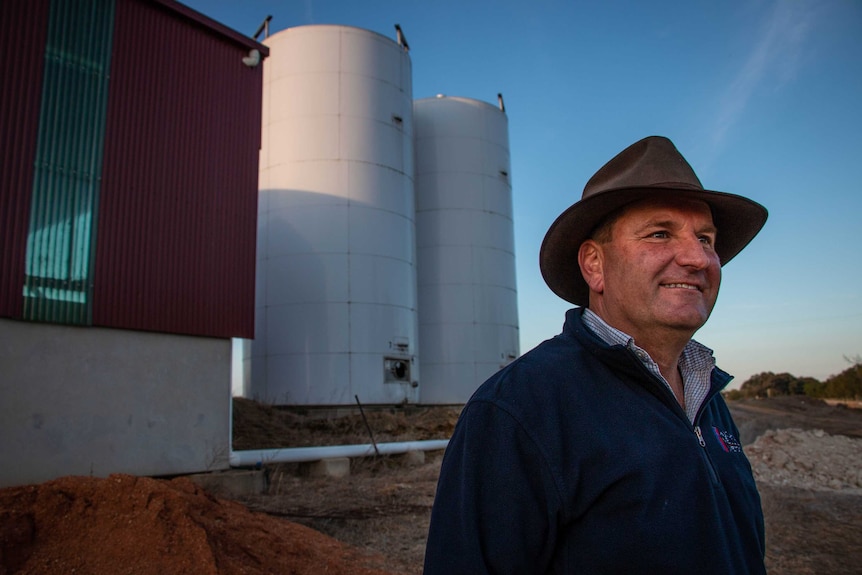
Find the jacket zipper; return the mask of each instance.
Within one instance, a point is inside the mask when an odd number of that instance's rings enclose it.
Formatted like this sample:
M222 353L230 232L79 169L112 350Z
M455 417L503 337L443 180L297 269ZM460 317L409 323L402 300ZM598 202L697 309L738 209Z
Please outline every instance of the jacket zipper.
M716 471L713 463L706 448L706 443L700 427L697 423L694 427L694 431L696 435L703 452L704 459L712 480L715 485L720 485L720 480Z
M695 433L698 439L699 443L702 448L706 448L706 444L702 434L701 429L699 425L696 425L694 428Z
M707 450L707 446L700 427L699 423L702 412L709 401L711 401L716 391L712 389L709 394L704 398L703 402L698 410L693 427L694 433L702 450L702 456L712 481L714 485L720 485L721 483L717 472ZM667 388L666 384L660 380L651 372L643 364L634 353L630 352L640 369L651 379L654 384L658 386L655 390L659 393L659 396L682 416L685 422L691 425L687 415Z

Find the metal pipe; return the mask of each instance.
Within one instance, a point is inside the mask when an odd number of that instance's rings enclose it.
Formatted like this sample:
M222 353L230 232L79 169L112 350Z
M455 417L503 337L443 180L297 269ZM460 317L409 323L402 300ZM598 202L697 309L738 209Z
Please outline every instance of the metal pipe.
M264 39L268 38L269 34L269 24L272 18L272 15L267 15L265 19L261 24L253 36L253 39L257 40L261 33L261 32L265 32Z
M358 395L355 395L356 402L359 407L360 413L364 422L369 435L376 454L379 456L381 455L377 446L377 443L374 438L372 430L368 421L365 415L364 410L360 401Z
M375 455L375 446L368 444L351 445L299 447L260 450L230 451L229 462L231 467L249 467L272 463L294 463L309 462L327 459L349 457L365 457ZM376 444L378 454L385 455L403 454L411 451L428 451L445 449L448 444L449 440L422 440L418 441L383 443Z

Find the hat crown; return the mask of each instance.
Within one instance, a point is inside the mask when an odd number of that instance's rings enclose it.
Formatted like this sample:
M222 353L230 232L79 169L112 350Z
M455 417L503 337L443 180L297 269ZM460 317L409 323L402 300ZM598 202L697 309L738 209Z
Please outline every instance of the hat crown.
M691 167L669 139L658 136L652 136L643 139L630 146L606 163L586 184L582 197L583 199L606 191L631 188L647 188L654 187L668 189L695 190L703 190L702 184Z

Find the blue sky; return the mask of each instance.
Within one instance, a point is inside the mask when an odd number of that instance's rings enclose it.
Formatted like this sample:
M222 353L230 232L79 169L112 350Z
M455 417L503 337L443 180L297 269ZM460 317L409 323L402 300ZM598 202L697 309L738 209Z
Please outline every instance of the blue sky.
M767 206L771 216L761 234L725 268L717 307L695 338L714 349L720 366L736 376L736 387L753 374L768 370L824 379L849 367L845 357L862 356L862 53L862 3L857 0L597 1L304 0L189 0L183 3L246 35L252 35L267 14L272 14L271 33L290 27L312 24L342 24L371 30L395 38L394 23L400 24L411 47L414 98L446 94L496 102L497 92L503 93L508 115L515 218L516 257L522 353L559 332L568 305L545 286L538 268L538 251L547 228L560 213L580 197L585 182L603 163L632 142L653 133L670 137L692 165L706 188L745 195Z

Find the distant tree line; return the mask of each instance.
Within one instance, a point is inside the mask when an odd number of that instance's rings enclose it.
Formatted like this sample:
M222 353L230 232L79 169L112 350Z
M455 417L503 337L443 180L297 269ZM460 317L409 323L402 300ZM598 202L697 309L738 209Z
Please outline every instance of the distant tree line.
M835 399L862 400L862 359L858 356L852 359L844 358L852 363L851 367L840 373L832 376L822 382L814 378L808 377L797 377L787 373L762 372L751 377L741 385L739 389L727 391L725 395L728 399L755 398L763 398L779 396L800 395L823 399Z

